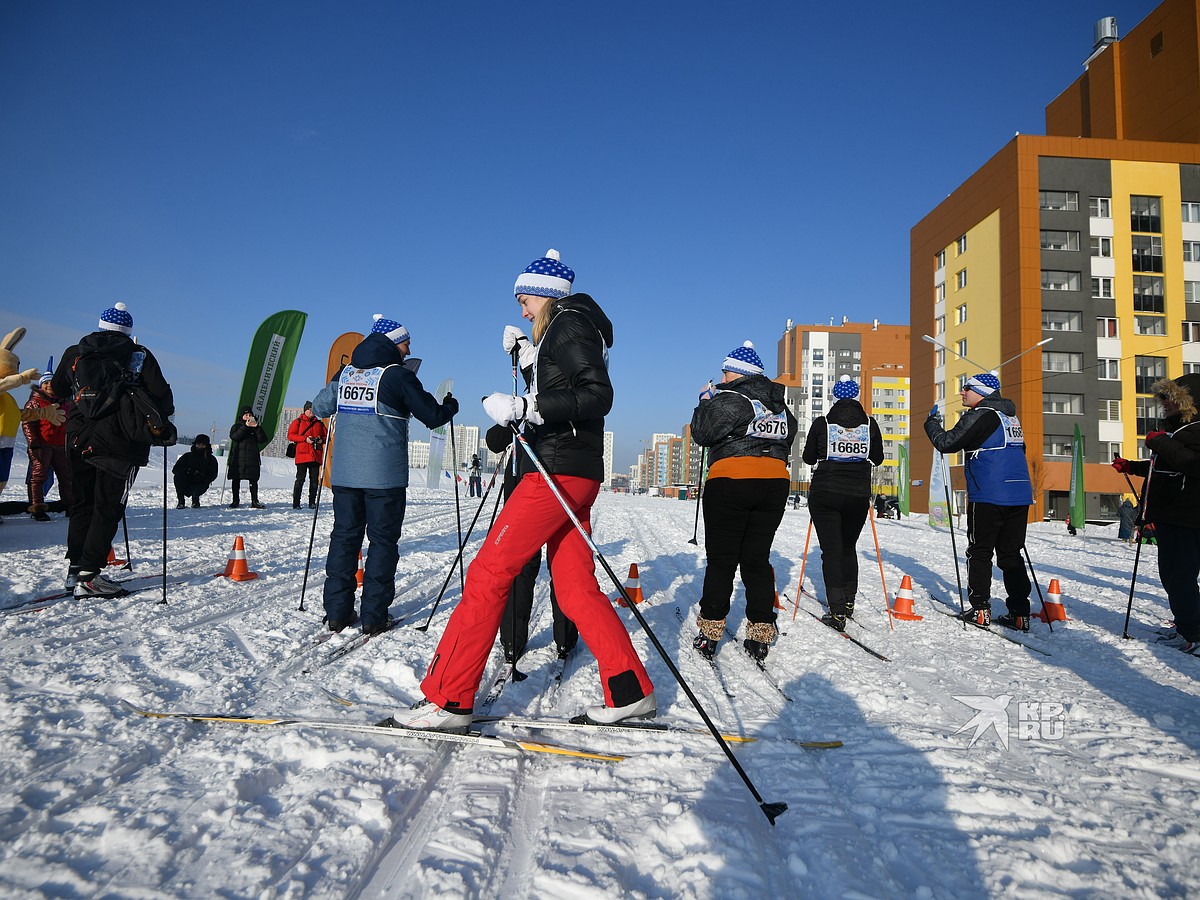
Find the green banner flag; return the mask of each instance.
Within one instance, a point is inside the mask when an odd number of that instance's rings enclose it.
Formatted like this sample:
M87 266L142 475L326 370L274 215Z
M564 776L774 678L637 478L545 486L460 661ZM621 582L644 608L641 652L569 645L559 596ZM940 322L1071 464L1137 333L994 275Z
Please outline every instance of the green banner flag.
M898 467L899 471L898 500L901 517L909 516L910 508L910 484L911 480L910 471L909 453L907 443L898 445Z
M252 341L242 388L239 397L238 409L249 405L266 434L267 442L271 440L277 428L292 368L307 318L307 313L291 310L274 313L260 325Z
M1075 424L1074 429L1069 501L1069 523L1075 530L1083 530L1085 526L1085 520L1086 498L1084 486L1084 453L1083 440L1079 424Z

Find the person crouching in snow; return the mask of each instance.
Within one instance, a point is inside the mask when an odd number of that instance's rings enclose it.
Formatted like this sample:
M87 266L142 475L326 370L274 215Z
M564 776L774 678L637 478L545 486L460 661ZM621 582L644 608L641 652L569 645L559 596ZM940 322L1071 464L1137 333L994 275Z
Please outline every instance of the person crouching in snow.
M734 574L739 570L745 587L747 624L744 648L754 659L764 660L776 635L775 586L769 558L774 536L782 520L790 490L787 460L798 422L785 404L785 388L765 377L763 362L748 340L725 357L721 386L704 390L690 422L692 440L708 450L710 465L702 497L707 562L697 623L700 630L692 646L710 660L724 631L732 594Z
M840 632L845 632L847 619L853 616L858 585L858 558L856 545L869 512L872 468L882 464L884 453L881 433L876 421L866 413L858 399L859 385L844 374L833 387L834 402L825 415L814 420L807 436L803 457L805 464L817 467L810 482L809 511L821 550L822 573L828 612L820 618L822 622ZM886 501L881 494L876 508L886 510Z
M462 598L451 616L420 687L425 699L392 717L399 727L463 732L471 725L474 698L499 628L513 579L544 544L562 610L578 627L581 638L597 659L605 704L587 707L586 718L595 723L612 723L635 717L653 718L657 710L653 686L619 617L597 583L591 551L539 471L530 471L519 482L469 568ZM590 511L603 478L604 417L612 407L613 393L607 370L607 349L613 343L612 323L588 294L571 294L574 272L561 263L557 251L552 250L523 270L514 287L524 318L531 321L535 350L533 386L524 397L496 392L484 400L484 409L499 426L523 422L534 435L537 455L584 527L590 529Z
M1156 537L1160 578L1175 619L1174 633L1166 636L1165 641L1189 654L1200 655L1200 457L1200 429L1197 417L1197 399L1200 395L1200 375L1192 373L1173 380L1163 379L1153 384L1150 389L1163 407L1162 429L1149 432L1145 437L1145 445L1153 454L1153 471L1150 460L1129 461L1118 456L1111 464L1120 472L1150 478L1143 488L1146 496L1145 515L1148 527Z
M205 434L198 434L193 441L190 450L179 457L172 468L173 478L177 496L177 508L184 509L186 499L190 497L192 508L200 508L200 497L207 491L218 475L218 464L212 450L210 438Z

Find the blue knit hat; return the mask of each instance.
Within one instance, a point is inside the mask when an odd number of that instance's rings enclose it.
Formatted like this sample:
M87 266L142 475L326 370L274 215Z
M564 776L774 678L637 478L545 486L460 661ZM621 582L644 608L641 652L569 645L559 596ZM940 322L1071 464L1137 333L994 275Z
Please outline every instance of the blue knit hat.
M550 248L543 257L533 261L517 278L514 287L515 297L523 294L557 299L571 295L575 274L573 270L561 263L559 251Z
M997 376L991 372L984 372L971 377L965 384L965 388L973 391L982 397L986 397L1000 389L1000 382Z
M723 362L722 371L734 373L740 375L760 375L764 373L764 366L751 341L745 341L741 346L736 348L729 353Z
M855 382L847 375L842 375L839 380L835 385L832 392L835 398L839 400L856 398L859 394L859 385Z
M98 324L99 330L107 330L118 331L128 335L132 334L133 324L133 317L127 310L126 304L119 302L107 309L101 314Z
M370 332L384 334L396 344L411 340L411 336L408 330L398 322L384 317L380 314L373 314L374 324Z

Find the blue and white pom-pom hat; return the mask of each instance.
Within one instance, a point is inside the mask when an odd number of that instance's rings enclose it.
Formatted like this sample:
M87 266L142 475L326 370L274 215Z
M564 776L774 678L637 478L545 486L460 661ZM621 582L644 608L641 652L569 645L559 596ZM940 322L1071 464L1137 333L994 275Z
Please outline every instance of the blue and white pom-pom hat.
M765 372L762 360L756 351L752 342L747 340L740 346L731 351L724 360L722 366L722 371L742 375L761 375Z
M1000 389L1000 382L997 376L994 372L983 372L969 378L965 384L965 388L970 390L982 397L987 397Z
M835 398L839 400L857 398L860 390L859 385L847 375L842 375L838 381L834 386L832 391Z
M385 317L380 314L373 314L374 323L370 332L383 334L390 339L397 345L411 340L411 336L407 328L396 321Z
M99 330L107 330L118 331L126 335L131 335L133 327L133 317L127 310L126 304L118 301L114 306L107 309L101 314L98 324Z
M523 294L558 299L571 295L575 274L573 270L561 262L559 252L551 247L544 256L535 260L517 277L514 287L514 296L519 296Z

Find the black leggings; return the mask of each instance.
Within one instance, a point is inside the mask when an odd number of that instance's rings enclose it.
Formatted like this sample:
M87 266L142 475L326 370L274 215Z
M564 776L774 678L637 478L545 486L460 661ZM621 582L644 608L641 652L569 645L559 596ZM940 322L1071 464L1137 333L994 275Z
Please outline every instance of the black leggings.
M856 545L869 511L870 498L866 495L859 497L823 491L810 494L808 507L811 519L817 534L822 556L822 573L825 585L826 602L831 613L838 615L848 615L852 613L857 592L859 571Z

